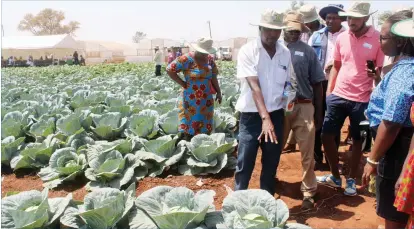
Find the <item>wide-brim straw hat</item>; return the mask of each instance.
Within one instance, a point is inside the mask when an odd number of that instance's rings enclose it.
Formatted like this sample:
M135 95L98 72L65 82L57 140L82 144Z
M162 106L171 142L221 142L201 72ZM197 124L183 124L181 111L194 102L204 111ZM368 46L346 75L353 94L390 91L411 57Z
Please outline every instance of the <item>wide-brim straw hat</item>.
M413 38L414 36L414 9L413 12L413 18L411 19L407 19L396 23L392 26L391 31L393 34L404 37L408 37Z
M339 12L344 12L342 4L329 4L329 5L323 8L319 11L319 15L322 19L326 21L326 16L331 13L335 13L339 15ZM341 19L342 21L346 21L346 17L342 16Z
M343 12L339 12L338 14L339 16L354 17L358 18L370 16L378 11L370 12L370 3L366 2L354 2L350 9Z
M308 4L306 4L299 8L299 13L303 15L304 24L309 23L319 20L319 16L316 10L316 7L312 5Z
M217 50L213 47L213 40L210 38L199 38L196 43L190 44L192 48L198 52L206 54L212 54L216 53Z
M286 29L287 27L284 23L285 14L283 12L279 12L274 10L268 9L266 9L261 15L261 19L259 23L251 23L251 25L258 26L270 29L279 30Z
M305 32L309 32L310 30L304 23L303 16L302 14L294 12L295 11L291 11L287 13L285 19L285 23L288 28L285 30L297 30L303 33Z

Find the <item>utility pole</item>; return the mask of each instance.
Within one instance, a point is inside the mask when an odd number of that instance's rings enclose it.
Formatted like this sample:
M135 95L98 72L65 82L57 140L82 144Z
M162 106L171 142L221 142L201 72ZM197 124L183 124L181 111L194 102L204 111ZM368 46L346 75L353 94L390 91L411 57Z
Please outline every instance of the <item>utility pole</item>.
M212 39L211 29L211 25L210 21L207 21L207 22L209 26L210 39L211 37Z

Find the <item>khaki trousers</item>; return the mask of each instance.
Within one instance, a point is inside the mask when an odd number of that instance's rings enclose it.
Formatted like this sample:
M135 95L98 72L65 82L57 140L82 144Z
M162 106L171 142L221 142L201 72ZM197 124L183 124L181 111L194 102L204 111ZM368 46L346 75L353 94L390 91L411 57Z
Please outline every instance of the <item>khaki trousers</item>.
M287 141L290 131L292 131L292 135L298 144L301 153L302 173L302 179L301 190L305 197L311 197L316 194L317 186L316 176L314 170L315 163L314 158L315 131L314 120L314 107L312 103L303 103L301 104L295 104L293 111L290 115L285 116L284 133L283 145L285 145Z

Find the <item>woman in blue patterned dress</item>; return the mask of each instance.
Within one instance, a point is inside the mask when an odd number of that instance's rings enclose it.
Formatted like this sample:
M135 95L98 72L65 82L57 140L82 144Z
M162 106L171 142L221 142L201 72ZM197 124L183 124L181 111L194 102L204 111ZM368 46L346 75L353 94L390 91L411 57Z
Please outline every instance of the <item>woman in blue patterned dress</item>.
M216 50L212 47L213 41L207 38L203 38L198 40L197 44L192 45L195 51L181 56L169 64L166 70L171 79L178 83L183 88L182 95L182 99L179 103L179 119L180 123L179 130L186 139L201 133L210 134L213 129L214 103L213 93L216 93L216 99L220 104L222 98L221 91L217 80L218 70L213 58L208 54L213 54ZM183 72L185 80L182 80L178 75L179 72Z
M409 215L404 212L399 212L394 205L395 197L395 185L399 177L409 150L410 145L414 130L413 125L410 119L410 113L411 107L414 101L414 45L408 37L396 32L393 25L413 17L413 13L409 11L401 11L389 16L382 26L380 38L381 48L385 55L390 56L399 56L399 59L372 93L367 112L367 116L373 131L375 142L373 147L367 159L362 180L362 185L368 185L370 180L370 176L376 174L376 194L377 204L376 209L377 215L385 219L385 229L404 228L407 223ZM405 32L409 32L408 28Z

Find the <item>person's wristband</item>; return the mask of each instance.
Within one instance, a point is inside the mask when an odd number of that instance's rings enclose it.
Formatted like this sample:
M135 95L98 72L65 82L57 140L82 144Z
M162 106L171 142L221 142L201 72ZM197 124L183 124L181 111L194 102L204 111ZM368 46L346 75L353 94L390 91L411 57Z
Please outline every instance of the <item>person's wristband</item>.
M375 166L376 166L380 163L378 162L372 161L368 156L367 159L366 159L369 164Z

